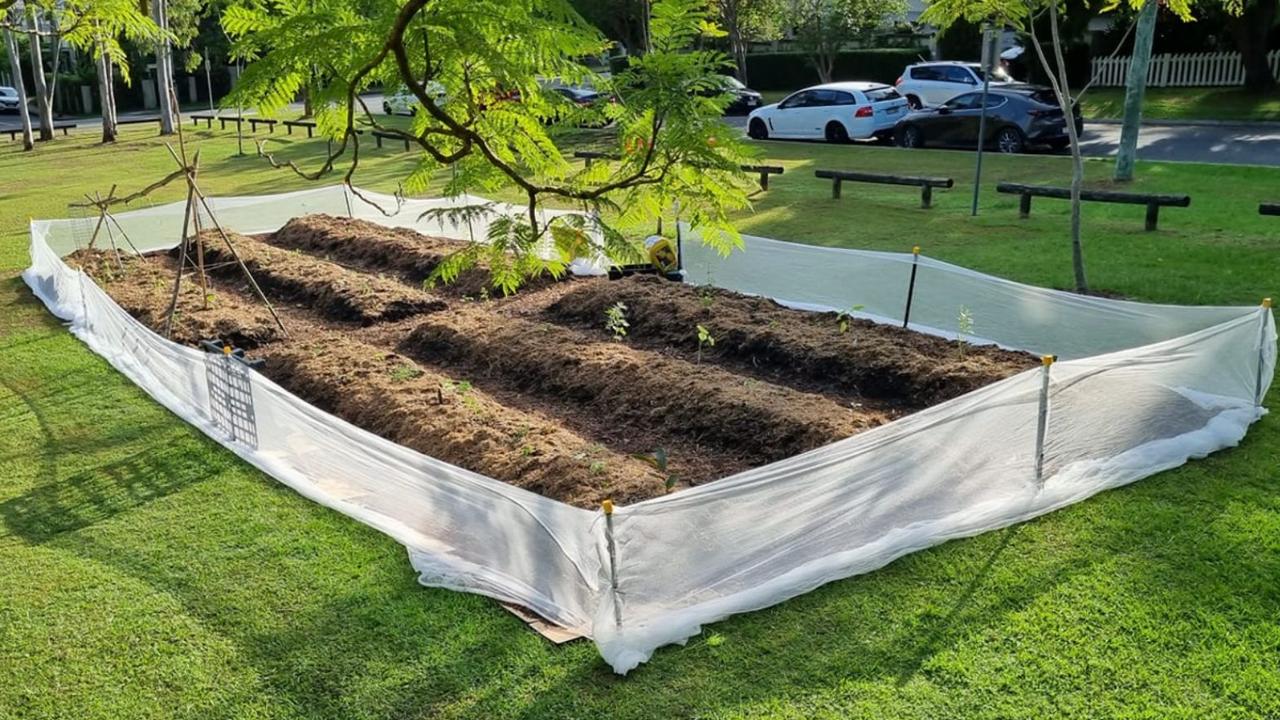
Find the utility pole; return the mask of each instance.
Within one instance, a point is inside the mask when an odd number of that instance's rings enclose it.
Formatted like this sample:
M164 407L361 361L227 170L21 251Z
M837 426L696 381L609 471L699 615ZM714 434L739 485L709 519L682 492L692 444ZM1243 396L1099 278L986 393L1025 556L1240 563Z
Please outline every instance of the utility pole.
M1137 143L1140 131L1143 102L1158 10L1159 0L1146 0L1140 11L1137 23L1133 50L1126 80L1126 89L1122 127L1113 180L1123 182L1133 180Z

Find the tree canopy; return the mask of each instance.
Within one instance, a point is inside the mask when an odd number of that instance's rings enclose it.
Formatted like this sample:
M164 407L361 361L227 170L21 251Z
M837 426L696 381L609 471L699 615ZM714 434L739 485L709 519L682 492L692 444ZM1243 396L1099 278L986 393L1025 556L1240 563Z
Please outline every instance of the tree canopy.
M651 220L678 200L682 219L706 229L705 237L727 248L735 239L727 212L747 204L740 164L748 157L746 147L718 121L728 98L717 75L729 64L724 54L696 47L702 38L719 35L710 10L701 0L659 0L653 4L647 29L651 51L629 58L627 68L608 77L592 72L583 62L606 51L609 42L565 0L373 0L354 4L340 0L233 0L222 16L223 26L234 41L233 54L249 62L233 100L274 113L306 88L314 105L319 129L334 141L334 151L313 169L292 167L308 177L319 178L345 167L344 180L350 183L358 170L361 123L407 139L420 151L416 167L403 180L404 191L418 193L446 166L454 170L444 192L450 196L514 189L528 201L527 222L495 222L487 244L473 247L447 264L444 278L484 259L493 269L495 286L509 292L525 277L544 271L561 273L573 257L600 251L614 259L634 257L635 249L617 229ZM569 160L564 138L581 127L607 123L617 128L609 142L622 160L585 168ZM378 86L389 92L403 85L420 107L408 131L385 126L359 95ZM590 84L615 101L580 108L549 88L554 84ZM599 219L589 222L579 217L542 223L537 210L547 201L592 210ZM549 240L556 251L550 260L539 256Z

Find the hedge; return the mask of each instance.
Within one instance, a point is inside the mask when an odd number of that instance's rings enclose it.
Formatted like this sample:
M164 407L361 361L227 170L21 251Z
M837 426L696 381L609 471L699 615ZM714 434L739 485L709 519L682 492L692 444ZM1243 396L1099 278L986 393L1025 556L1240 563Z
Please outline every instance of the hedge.
M928 51L923 49L873 49L846 51L837 56L833 72L833 80L840 81L854 80L877 81L891 84L901 75L906 66L920 61L921 56L928 57ZM817 71L806 55L799 53L761 53L747 55L748 84L755 90L793 90L821 82Z

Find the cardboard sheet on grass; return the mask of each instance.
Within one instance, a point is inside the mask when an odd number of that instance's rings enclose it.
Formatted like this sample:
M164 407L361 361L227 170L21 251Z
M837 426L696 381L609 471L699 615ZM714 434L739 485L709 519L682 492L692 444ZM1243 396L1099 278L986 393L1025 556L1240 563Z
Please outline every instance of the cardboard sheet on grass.
M305 496L378 529L405 545L423 584L487 595L529 609L572 633L590 636L616 672L628 672L665 644L683 642L709 622L783 601L833 580L876 569L911 551L1020 522L1238 443L1257 418L1276 363L1275 325L1270 311L1259 307L1178 307L1098 299L1027 286L921 257L912 316L913 329L947 335L963 307L974 322L970 334L1006 346L1062 358L1050 368L1040 482L1036 473L1043 370L1032 370L875 429L795 457L671 495L616 509L611 518L539 496L393 444L304 403L259 374L228 367L229 360L169 342L131 318L88 278L59 259L88 238L90 220L33 221L30 266L23 278L54 314L69 322L71 331L161 403L242 457ZM838 311L861 305L859 314L900 324L912 255L830 249L745 237L746 250L724 258L688 237L684 244L689 281L766 296L797 307ZM418 220L422 210L452 201L414 199L389 218L351 198L340 186L276 196L221 198L214 204L223 224L243 233L273 231L292 217L320 211L359 218L461 239L485 236L481 228ZM118 215L134 242L145 250L172 247L178 236L183 206L175 204ZM252 433L226 416L246 412ZM238 387L239 405L232 405L226 388Z

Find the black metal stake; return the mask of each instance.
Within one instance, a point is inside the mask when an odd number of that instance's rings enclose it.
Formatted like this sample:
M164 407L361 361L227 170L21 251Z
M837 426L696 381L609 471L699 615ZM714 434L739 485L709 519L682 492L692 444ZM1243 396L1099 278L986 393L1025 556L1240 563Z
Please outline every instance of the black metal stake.
M908 327L914 293L914 289L917 275L918 261L920 250L920 246L914 246L912 251L913 253L913 260L908 289L904 318L902 327L905 329Z

